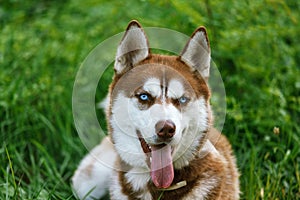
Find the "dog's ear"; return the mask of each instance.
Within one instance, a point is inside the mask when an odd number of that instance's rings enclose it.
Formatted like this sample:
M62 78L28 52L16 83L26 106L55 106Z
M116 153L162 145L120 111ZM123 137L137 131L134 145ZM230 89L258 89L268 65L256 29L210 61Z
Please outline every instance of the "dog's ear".
M205 27L199 27L199 28L195 30L190 39L187 43L180 55L180 59L188 65L192 67L194 69L198 70L202 77L206 80L208 80L210 67L210 46Z
M121 74L132 68L135 65L149 56L150 52L148 42L148 40L141 26L138 21L133 20L129 24L123 37L118 47L114 67L116 74Z

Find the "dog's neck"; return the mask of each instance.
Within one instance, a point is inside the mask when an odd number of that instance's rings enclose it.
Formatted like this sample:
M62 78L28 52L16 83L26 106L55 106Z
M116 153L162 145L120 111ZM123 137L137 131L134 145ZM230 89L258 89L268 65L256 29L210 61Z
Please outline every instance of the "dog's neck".
M215 151L217 152L213 145L207 138L208 137L203 137L199 143L199 151L195 155L194 159L191 160L189 165L184 167L180 169L175 169L174 174L175 172L175 177L172 184L169 188L161 189L157 188L152 182L150 178L148 180L145 187L142 189L135 190L133 186L130 183L128 179L128 172L134 169L134 167L130 166L119 157L118 163L121 170L122 169L119 173L119 179L123 189L124 193L131 197L134 196L138 197L144 193L149 192L154 199L159 198L162 194L165 196L172 197L176 194L179 193L183 195L187 194L190 189L194 187L196 183L197 175L199 172L201 167L201 163L205 163L206 159L206 155L210 153ZM143 174L140 175L144 177L147 170L143 170L146 172Z

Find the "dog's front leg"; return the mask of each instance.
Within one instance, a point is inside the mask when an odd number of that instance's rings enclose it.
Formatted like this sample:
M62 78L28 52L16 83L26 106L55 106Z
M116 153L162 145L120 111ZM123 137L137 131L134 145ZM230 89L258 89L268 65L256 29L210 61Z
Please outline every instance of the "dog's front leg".
M105 137L102 141L100 145L96 146L81 162L72 179L72 184L73 188L79 199L86 199L84 200L93 199L99 199L107 193L113 170L113 166L117 156L112 144L108 137Z

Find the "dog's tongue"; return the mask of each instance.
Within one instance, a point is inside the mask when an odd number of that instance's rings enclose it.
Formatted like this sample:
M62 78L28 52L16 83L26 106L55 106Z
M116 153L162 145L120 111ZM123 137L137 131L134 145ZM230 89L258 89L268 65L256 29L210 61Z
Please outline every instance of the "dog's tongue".
M169 145L161 145L159 146L151 146L151 155L152 159L151 164L151 174L152 180L156 187L159 188L168 188L172 183L174 176L174 172L172 162L171 150L171 146Z

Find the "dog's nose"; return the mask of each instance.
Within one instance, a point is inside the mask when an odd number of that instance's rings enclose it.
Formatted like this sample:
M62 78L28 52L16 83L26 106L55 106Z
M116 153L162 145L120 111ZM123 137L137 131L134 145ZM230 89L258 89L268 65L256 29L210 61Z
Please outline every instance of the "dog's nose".
M176 128L175 123L170 120L162 120L158 122L157 123L155 126L156 133L160 138L164 139L168 139L173 137L175 133Z

